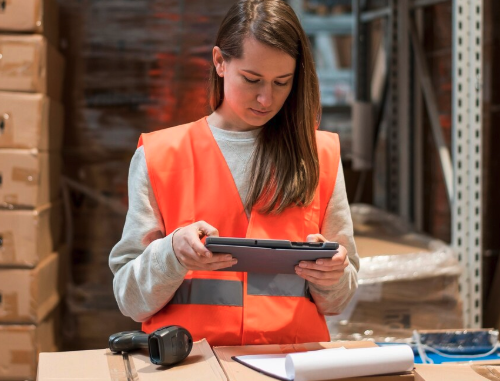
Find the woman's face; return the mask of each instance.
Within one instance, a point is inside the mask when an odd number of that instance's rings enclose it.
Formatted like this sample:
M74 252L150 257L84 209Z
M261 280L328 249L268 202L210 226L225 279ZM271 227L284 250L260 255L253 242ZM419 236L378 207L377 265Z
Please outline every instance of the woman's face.
M217 112L222 118L220 128L243 131L261 127L277 114L282 107L292 88L296 60L284 52L264 44L251 37L244 39L242 57L237 59L233 58L229 62L224 60L218 47L214 47L214 62L218 74L224 78L224 99Z

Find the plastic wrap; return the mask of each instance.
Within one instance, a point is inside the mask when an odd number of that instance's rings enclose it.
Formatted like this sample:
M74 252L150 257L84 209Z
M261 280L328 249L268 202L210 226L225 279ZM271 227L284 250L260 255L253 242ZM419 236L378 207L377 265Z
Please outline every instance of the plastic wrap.
M461 274L462 268L458 262L457 258L451 247L444 242L425 235L414 232L411 226L398 216L365 204L352 204L351 211L355 233L355 237L373 236L406 245L410 248L414 247L421 250L411 253L372 256L368 253L360 252L361 260L359 279L359 284L369 284L401 280L407 281L415 279L444 276L457 276Z
M340 315L326 318L333 339L368 339L380 341L392 341L396 339L411 339L413 330L448 329L457 329L463 327L462 306L459 290L459 279L462 269L452 249L443 242L413 231L411 226L398 217L369 205L355 204L351 207L356 242L361 259L358 277L359 288L350 303Z

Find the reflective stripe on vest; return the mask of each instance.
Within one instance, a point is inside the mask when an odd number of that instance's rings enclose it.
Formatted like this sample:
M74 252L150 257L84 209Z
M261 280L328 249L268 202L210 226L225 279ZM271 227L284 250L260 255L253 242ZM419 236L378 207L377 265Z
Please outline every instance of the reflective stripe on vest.
M214 279L185 279L175 294L170 303L175 304L190 304L213 305L243 306L243 283L238 281L234 281Z
M247 295L254 295L279 296L304 297L309 297L309 295L305 280L293 274L263 274L249 273L247 283Z
M170 303L175 304L191 304L212 305L243 306L243 282L215 279L185 279L175 294ZM292 274L264 274L248 273L247 294L252 295L280 296L303 297L309 297L305 280Z
M286 239L292 241L305 241L309 234L320 233L326 209L333 193L340 157L340 148L337 135L322 131L316 131L316 137L320 170L320 181L312 203L304 207L291 207L279 214L260 214L258 205L253 206L249 220L230 170L210 130L207 122L204 118L196 122L142 135L139 145L143 145L151 185L159 208L166 235L178 228L202 220L217 228L221 237L239 237L267 239ZM280 344L326 341L330 339L325 320L308 294L307 283L295 274L279 275L210 271L189 271L173 299L143 324L143 330L148 333L166 325L181 324L191 332L194 340L207 339L211 345Z

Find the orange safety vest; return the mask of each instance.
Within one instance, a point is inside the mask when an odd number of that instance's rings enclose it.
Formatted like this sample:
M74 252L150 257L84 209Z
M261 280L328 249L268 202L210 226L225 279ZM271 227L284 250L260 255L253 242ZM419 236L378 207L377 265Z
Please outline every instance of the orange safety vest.
M305 241L307 235L320 232L326 208L334 189L340 157L340 147L337 135L323 131L316 131L320 168L320 181L312 204L306 207L292 207L277 215L265 215L258 212L259 205L253 206L249 220L228 166L204 118L195 122L142 135L139 141L139 146L143 145L150 180L167 234L178 228L203 220L218 229L220 236ZM261 274L241 272L213 271L189 271L171 301L142 325L143 330L149 333L163 326L177 324L189 329L195 341L206 338L211 345L280 344L299 343L331 340L324 317L318 311L309 293L306 281L294 274Z

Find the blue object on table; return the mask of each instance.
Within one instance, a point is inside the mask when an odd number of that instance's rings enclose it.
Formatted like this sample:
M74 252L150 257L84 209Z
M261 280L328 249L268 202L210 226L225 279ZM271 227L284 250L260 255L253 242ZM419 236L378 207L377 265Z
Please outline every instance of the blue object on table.
M465 347L461 352L453 351L450 353L443 351L443 348L439 348L439 350L445 352L444 354L447 354L455 356L460 355L460 358L451 358L427 351L426 356L436 364L455 362L481 361L496 360L500 360L500 347L493 353L487 356L476 356L482 353L487 353L493 349L492 345L488 347L480 347L483 351L478 354L476 348L471 350L472 353L463 354L468 351ZM380 346L406 345L410 345L413 350L415 358L415 364L420 364L424 363L424 362L418 352L417 346L414 344L390 343L379 342L375 343ZM473 355L477 355L474 357L470 357L467 355Z
M465 357L458 359L449 358L441 356L437 354L431 353L427 353L427 356L432 360L434 364L438 364L452 362L458 362L477 361L500 360L500 354L497 350L497 352L493 354L488 356L478 357ZM414 361L417 365L423 363L421 357L417 354Z

